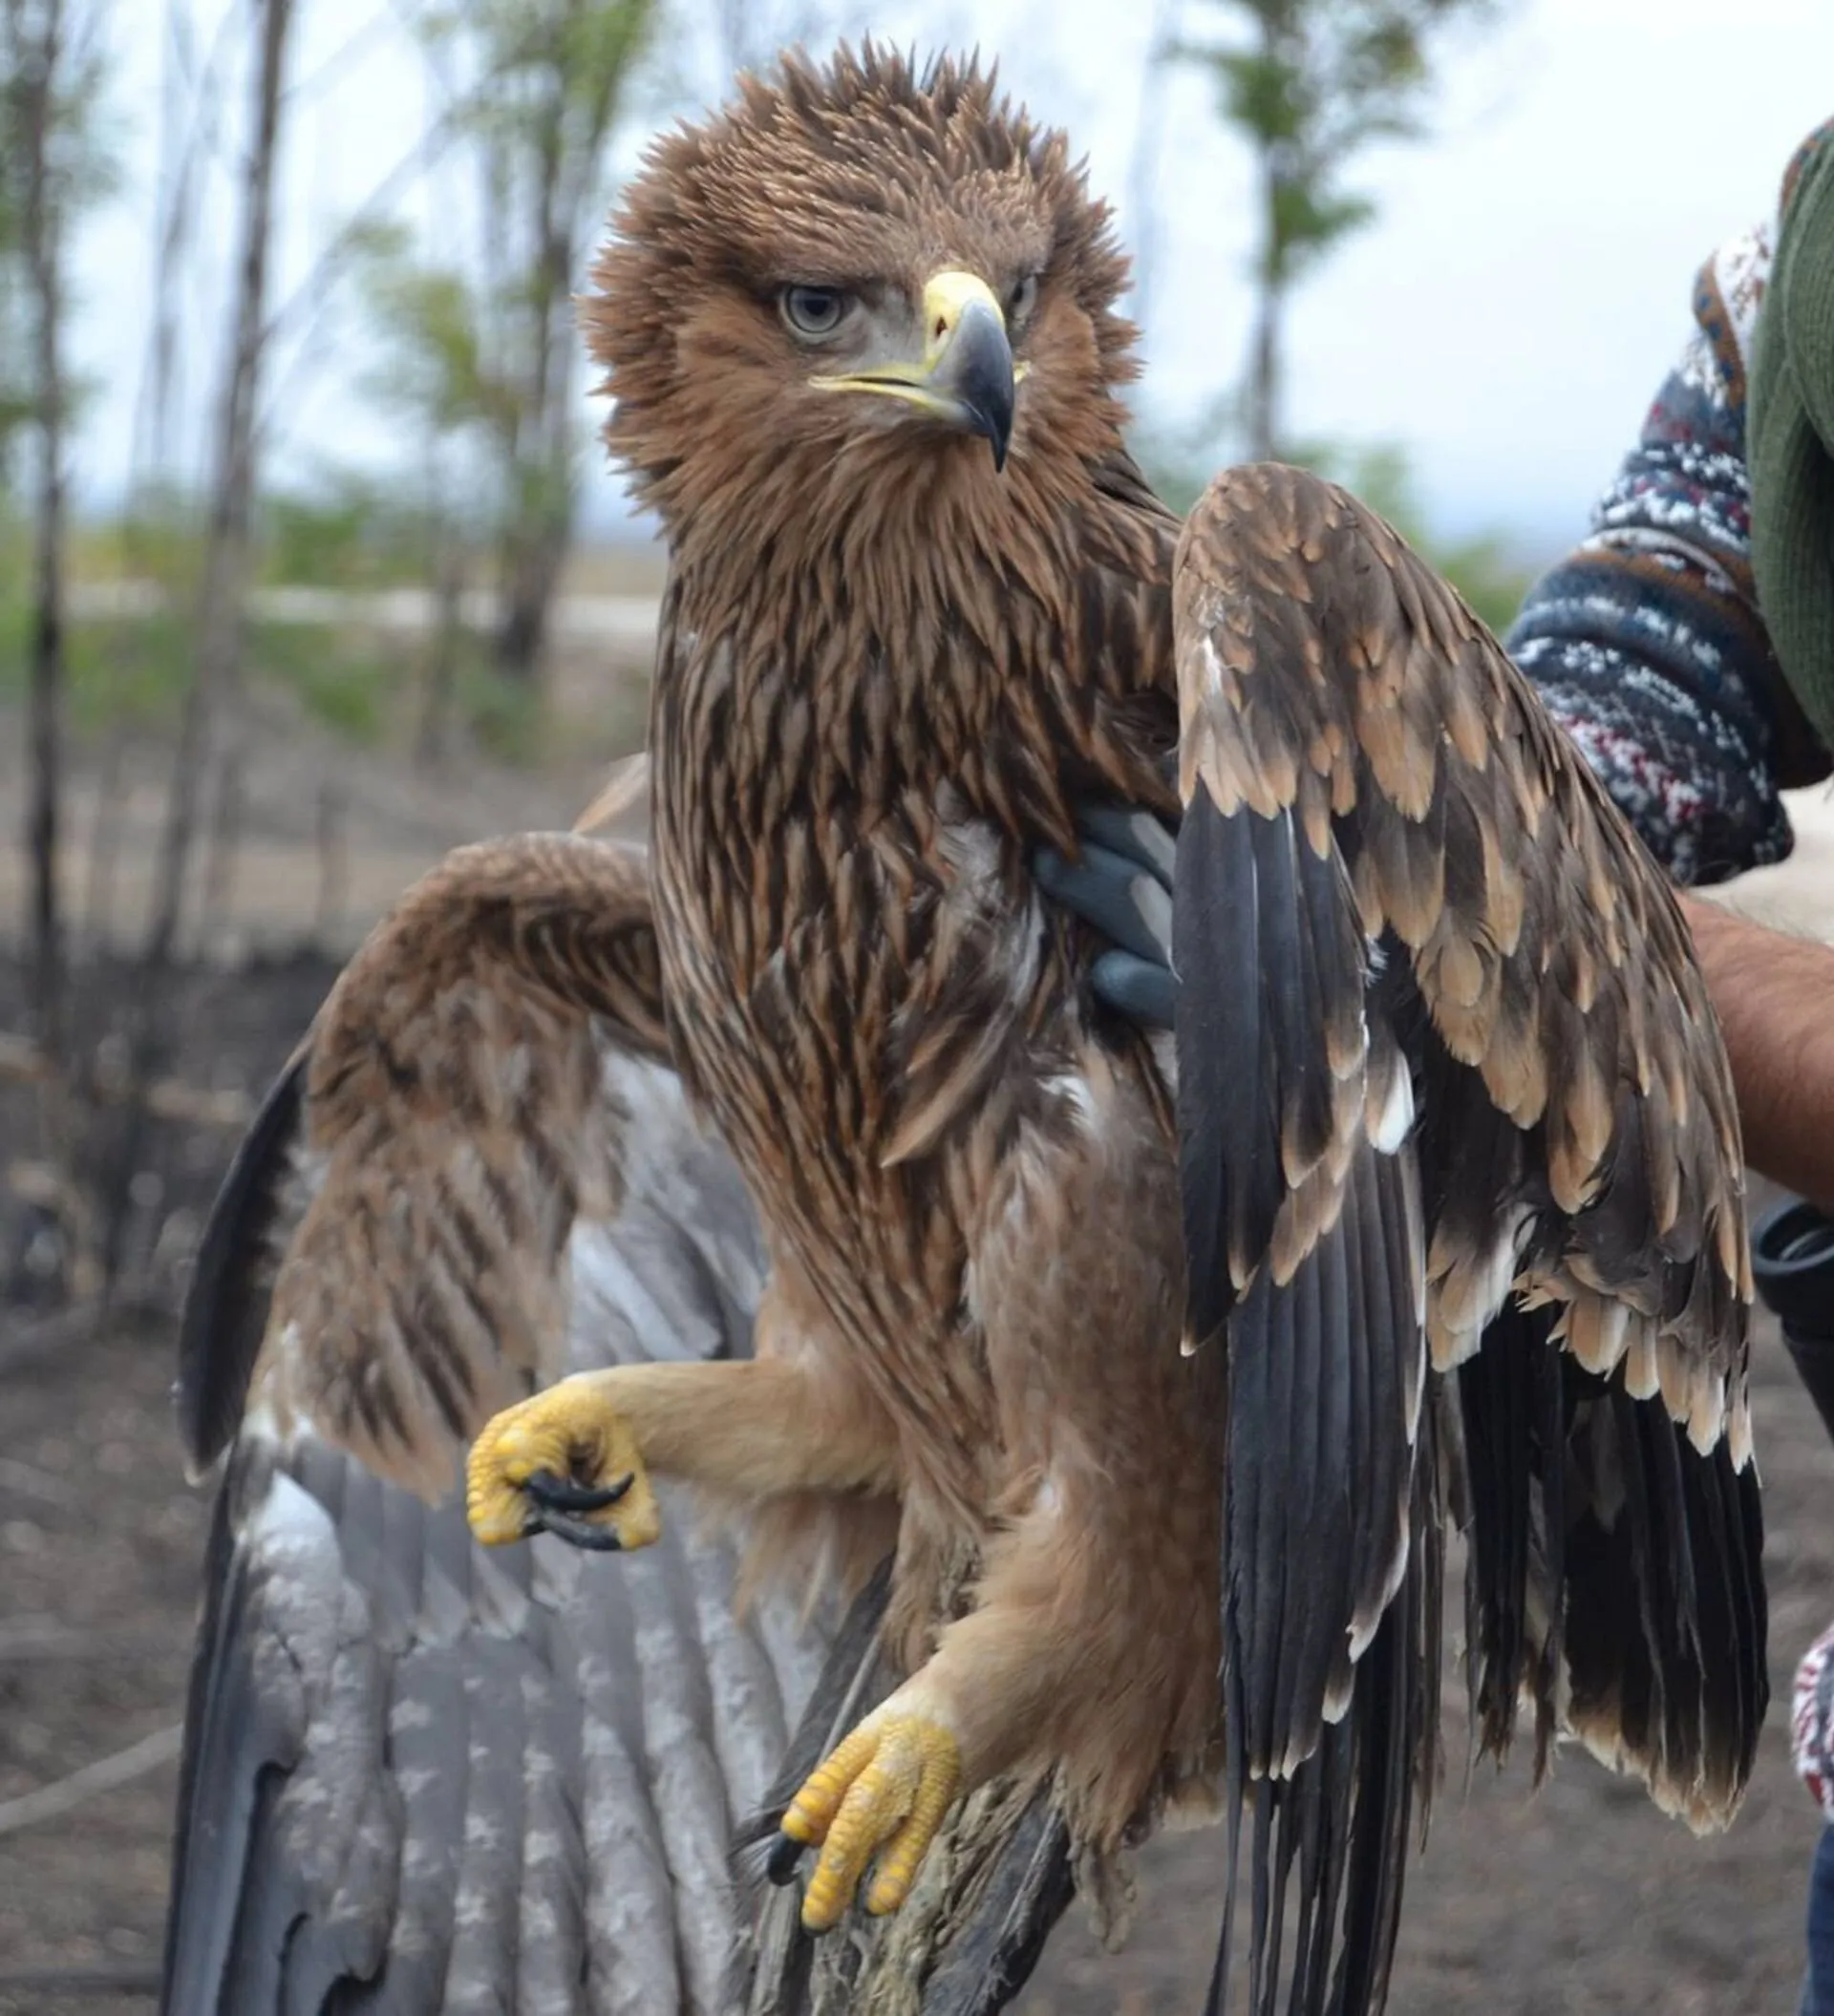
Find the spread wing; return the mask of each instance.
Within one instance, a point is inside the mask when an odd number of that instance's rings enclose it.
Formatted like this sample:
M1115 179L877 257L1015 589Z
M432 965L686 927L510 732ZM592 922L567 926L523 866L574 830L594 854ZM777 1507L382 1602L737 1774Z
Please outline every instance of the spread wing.
M1190 1269L1189 1341L1226 1336L1231 1370L1225 1623L1234 1835L1249 1781L1256 1781L1255 1876L1283 1895L1295 1840L1331 1845L1300 1854L1301 1956L1345 1896L1340 1959L1357 2008L1384 1991L1413 1781L1424 1792L1435 1740L1437 1473L1470 1529L1467 1636L1480 1741L1503 1750L1523 1690L1535 1702L1541 1752L1562 1724L1698 1826L1726 1820L1743 1791L1765 1702L1760 1535L1745 1391L1748 1272L1738 1130L1724 1053L1680 915L1659 872L1482 626L1388 527L1337 488L1269 464L1226 473L1200 502L1179 542L1174 586L1184 816L1174 898L1179 1119ZM1253 1934L1257 1972L1270 1930L1260 1903Z
M493 1410L539 1382L613 1361L748 1352L764 1261L750 1199L727 1153L696 1133L668 1060L643 854L573 836L536 836L460 850L402 900L344 973L240 1149L203 1241L181 1329L181 1422L194 1470L223 1459L186 1724L162 2008L248 2016L328 2007L416 2016L475 2008L687 2016L734 2006L800 2016L883 1973L923 1976L935 2016L975 2016L1005 2006L1065 1900L1068 1849L1049 1799L957 1826L962 1876L912 1942L809 1941L793 1892L746 1881L733 1846L767 1835L842 1701L855 1716L896 1683L877 1660L878 1589L833 1633L772 1594L735 1614L735 1555L677 1498L656 1547L613 1560L549 1539L486 1553L471 1539L457 1484L461 1448Z
M735 1620L731 1557L679 1505L661 1544L635 1560L607 1562L548 1540L488 1556L472 1542L455 1484L462 1444L493 1409L539 1380L618 1359L745 1352L763 1263L749 1200L728 1157L694 1133L666 1061L642 855L559 836L463 849L408 897L347 970L237 1158L205 1241L183 1332L182 1419L194 1463L229 1458L217 1504L187 1731L165 1993L171 2010L277 2011L282 2008L715 2009L734 1932L727 1852L731 1828L762 1799L820 1668L823 1641L779 1601Z

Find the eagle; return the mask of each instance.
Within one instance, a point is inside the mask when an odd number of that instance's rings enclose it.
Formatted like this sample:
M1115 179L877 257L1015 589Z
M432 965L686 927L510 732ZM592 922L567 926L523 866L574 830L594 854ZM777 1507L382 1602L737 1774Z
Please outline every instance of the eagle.
M1174 1809L1221 1809L1219 2004L1227 1991L1237 1873L1248 1862L1251 2005L1373 2011L1384 2003L1411 1827L1436 1773L1444 1539L1464 1535L1466 1669L1478 1744L1501 1755L1529 1707L1539 1767L1570 1736L1698 1829L1737 1811L1766 1704L1761 1524L1745 1388L1749 1276L1738 1128L1724 1054L1681 915L1658 870L1490 635L1389 526L1338 487L1277 463L1226 470L1181 522L1127 453L1126 261L1064 138L1011 103L977 61L915 61L871 43L742 79L725 109L658 138L621 199L583 316L612 406L606 437L669 545L648 754L648 848L548 835L455 856L359 954L292 1067L201 1265L193 1456L255 1432L282 1458L308 1435L397 1487L438 1498L462 1442L476 1581L499 1560L573 1560L606 1593L675 1537L660 1493L685 1489L745 1543L736 1581L773 1602L865 1603L885 1687L819 1689L821 1742L771 1793L769 1863L810 1938L874 1920L939 1925L964 1814L998 1814L985 1869L1098 1864ZM660 1336L633 1258L654 1238L719 1244L653 1102L661 1086L756 1224L749 1303L688 1266L701 1306L750 1313L747 1348L608 1350L591 1370L566 1363L580 1226L624 1227L619 1292ZM1104 941L1040 885L1040 849L1073 859L1101 800L1177 817L1172 1032L1118 1016L1093 979ZM250 1269L286 1165L308 1178L268 1291ZM642 1807L665 1838L675 1787L656 1773ZM649 1700L670 1678L640 1657L619 1666ZM473 1771L489 1769L489 1720L473 1721Z

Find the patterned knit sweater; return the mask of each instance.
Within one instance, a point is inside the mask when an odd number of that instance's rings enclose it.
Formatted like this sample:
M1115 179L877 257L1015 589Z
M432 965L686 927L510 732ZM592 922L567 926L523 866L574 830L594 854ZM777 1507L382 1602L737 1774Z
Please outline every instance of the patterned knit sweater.
M1787 689L1756 607L1749 554L1750 488L1744 451L1746 358L1769 266L1774 225L1764 224L1738 237L1708 260L1694 286L1694 329L1680 361L1659 392L1638 439L1594 514L1592 536L1535 584L1504 643L1655 856L1679 882L1709 882L1785 857L1792 838L1779 791L1825 776L1831 765ZM1785 192L1808 150L1834 133L1833 121L1804 141L1782 182Z

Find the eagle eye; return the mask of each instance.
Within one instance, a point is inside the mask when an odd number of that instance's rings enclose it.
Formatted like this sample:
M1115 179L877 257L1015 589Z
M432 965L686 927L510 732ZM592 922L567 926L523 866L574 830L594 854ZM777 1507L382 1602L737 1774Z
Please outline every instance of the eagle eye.
M794 335L804 340L820 340L835 334L846 319L853 305L850 297L839 287L795 283L782 288L778 298L779 312L785 325Z
M1036 304L1039 288L1038 275L1034 272L1026 274L1014 286L1008 296L1007 316L1009 326L1016 329L1028 321Z

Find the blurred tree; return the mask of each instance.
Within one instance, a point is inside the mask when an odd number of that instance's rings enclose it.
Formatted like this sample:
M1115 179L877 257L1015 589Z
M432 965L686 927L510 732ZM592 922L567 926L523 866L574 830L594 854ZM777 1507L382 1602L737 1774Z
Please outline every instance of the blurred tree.
M366 229L359 244L357 269L367 312L380 341L383 362L365 375L364 388L371 398L407 423L419 441L424 499L418 517L424 576L432 583L437 605L423 674L416 752L422 762L438 756L448 739L458 687L463 629L459 606L476 547L490 531L489 514L480 516L474 502L478 463L496 463L505 507L513 508L519 493L512 469L501 466L516 441L518 387L496 373L485 354L478 294L459 271L416 263L406 234L398 225L381 224Z
M250 567L250 528L256 486L259 400L270 332L267 312L276 176L280 156L294 0L250 0L253 50L239 253L230 305L230 340L216 401L194 673L185 696L155 883L152 917L142 959L147 994L156 994L172 954L180 923L200 800L210 761L218 708L240 678Z
M221 713L241 680L250 570L250 530L257 481L259 403L271 335L268 300L277 174L281 151L295 0L250 0L245 11L251 48L239 242L230 306L229 343L217 393L193 666L183 703L154 874L149 925L139 962L128 1035L128 1093L102 1180L103 1275L112 1289L124 1255L130 1188L145 1137L147 1090L169 1044L168 986L188 888L200 813L208 780L236 796L239 759L232 747L213 761Z
M0 313L13 341L0 373L0 458L19 430L29 431L33 445L32 553L28 662L30 777L25 842L30 863L29 932L34 1034L56 1083L65 1062L63 936L58 874L65 684L65 562L68 530L65 453L74 387L66 347L70 239L81 212L113 186L112 166L96 116L106 68L99 35L102 9L77 0L3 0L0 14L0 249L10 283Z
M13 507L19 436L32 414L27 367L32 349L25 276L21 270L20 222L14 178L8 165L0 161L0 528L4 528Z
M1238 130L1256 157L1257 242L1251 268L1256 303L1242 413L1248 452L1256 460L1280 454L1284 321L1291 288L1324 255L1374 218L1374 204L1345 182L1350 164L1375 141L1417 137L1431 81L1428 54L1435 38L1457 19L1493 17L1505 0L1199 0L1205 13L1215 18L1212 32L1176 42L1172 59L1199 64L1213 74L1223 117Z
M402 254L371 282L372 308L407 388L402 396L427 415L445 404L451 426L477 428L490 470L502 606L495 652L503 670L529 681L540 673L552 595L571 540L580 440L579 348L570 301L607 198L608 154L661 12L660 0L437 0L418 17L435 74L450 92L478 179L480 244L470 269L443 259L415 268Z
M872 10L818 0L707 0L722 95L738 71L762 69L782 50L794 46L816 48L839 32L859 35L869 32L870 23L859 19ZM948 40L931 30L933 39Z

